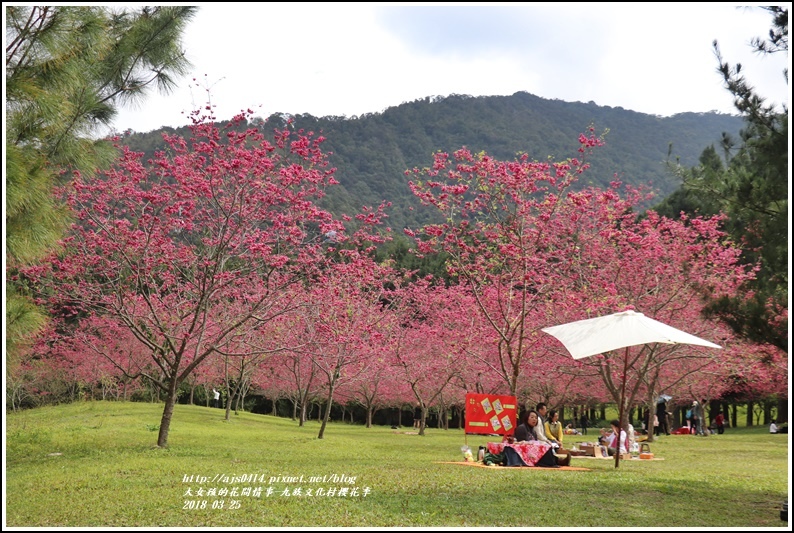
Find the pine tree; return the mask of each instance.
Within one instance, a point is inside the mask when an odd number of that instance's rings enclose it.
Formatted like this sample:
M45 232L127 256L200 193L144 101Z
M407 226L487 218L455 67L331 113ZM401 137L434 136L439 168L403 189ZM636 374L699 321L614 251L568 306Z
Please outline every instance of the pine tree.
M77 172L89 176L112 161L116 154L108 141L94 139L101 125L109 125L119 106L140 100L151 85L167 91L173 88L175 77L186 74L189 65L180 46L181 33L196 11L196 7L180 6L143 7L129 10L106 7L42 6L6 6L6 291L7 351L11 352L16 343L40 328L47 318L25 297L23 284L15 276L18 266L32 264L53 250L70 221L67 210L55 201L52 194L62 175Z
M675 171L683 181L682 189L664 204L659 211L672 216L682 209L689 213L712 214L719 209L730 216L726 228L745 250L745 262L761 264L757 278L750 288L752 298L726 298L711 302L710 312L721 318L737 332L752 341L769 343L787 351L788 347L788 185L788 111L784 103L779 109L765 100L744 76L741 64L731 65L724 60L715 40L714 48L726 89L734 96L734 105L746 121L739 140L724 135L720 145L726 162L715 161L716 150L712 147L703 152L699 165L692 168L676 167ZM763 7L774 19L767 39L755 38L750 43L759 54L788 53L788 9L780 6ZM788 83L788 69L782 73Z

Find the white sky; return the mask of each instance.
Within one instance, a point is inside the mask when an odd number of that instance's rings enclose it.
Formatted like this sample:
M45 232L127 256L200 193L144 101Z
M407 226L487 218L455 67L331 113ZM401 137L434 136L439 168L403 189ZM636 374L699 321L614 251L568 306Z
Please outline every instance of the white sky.
M759 8L739 9L730 4L682 3L568 3L446 4L418 3L205 3L187 28L182 44L194 67L192 75L181 79L179 89L166 98L152 92L137 109L123 109L114 123L115 130L151 131L165 125L186 126L188 111L206 102L207 86L219 119L227 119L246 107L262 118L274 113L350 116L376 112L427 96L457 94L480 95L509 95L521 90L548 99L588 102L665 116L687 111L735 113L730 94L724 89L711 43L717 38L724 58L733 64L740 62L749 81L772 103L788 102L789 90L781 72L791 59L783 54L759 56L748 46L751 38L768 36L772 16Z

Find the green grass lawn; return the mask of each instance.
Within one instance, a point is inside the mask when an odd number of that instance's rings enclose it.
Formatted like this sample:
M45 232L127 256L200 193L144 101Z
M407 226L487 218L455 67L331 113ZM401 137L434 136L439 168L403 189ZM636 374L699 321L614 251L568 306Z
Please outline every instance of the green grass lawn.
M604 527L782 528L788 525L779 518L781 503L788 498L789 445L787 435L769 435L766 427L729 429L722 436L662 436L650 450L664 461L625 461L616 471L613 460L574 459L572 466L585 466L591 471L566 471L533 468L493 469L467 467L440 462L462 460L461 446L466 443L473 449L496 437L465 435L462 430L428 429L425 436L412 435L413 430L331 423L322 440L316 439L320 424L311 420L302 428L288 419L243 413L226 422L221 409L176 405L167 449L155 448L162 405L141 403L86 402L11 413L6 415L6 527L207 527L477 527L522 526L583 528ZM319 489L336 493L318 495Z

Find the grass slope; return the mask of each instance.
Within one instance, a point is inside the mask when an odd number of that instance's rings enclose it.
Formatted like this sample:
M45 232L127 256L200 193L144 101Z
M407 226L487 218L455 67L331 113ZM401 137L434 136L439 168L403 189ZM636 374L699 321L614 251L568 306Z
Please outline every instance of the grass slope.
M778 510L788 495L788 435L768 435L766 428L732 429L717 437L664 436L650 448L665 461L623 462L616 472L613 461L573 460L590 471L466 468L439 462L462 460L460 448L466 442L473 450L493 437L465 435L462 430L428 429L425 436L410 434L413 430L331 423L322 440L316 439L320 424L311 420L304 428L287 419L244 413L224 422L222 410L177 404L167 450L155 447L162 404L86 402L6 414L6 527L462 527L530 526L575 528L604 527L783 527ZM317 495L318 488L336 490L335 495Z

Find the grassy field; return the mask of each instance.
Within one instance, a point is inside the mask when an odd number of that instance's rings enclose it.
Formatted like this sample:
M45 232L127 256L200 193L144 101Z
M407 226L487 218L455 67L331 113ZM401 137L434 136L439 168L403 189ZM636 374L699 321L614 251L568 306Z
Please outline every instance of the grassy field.
M587 467L590 471L567 471L531 468L491 469L441 463L462 460L461 446L466 442L473 450L495 437L464 435L462 430L429 429L424 437L412 434L413 430L331 423L321 441L316 438L320 424L312 420L303 428L288 419L244 413L224 422L222 410L177 404L167 450L155 447L162 405L141 403L87 402L6 414L6 527L460 527L534 526L575 528L640 527L789 528L779 517L780 504L789 497L789 447L787 435L769 435L765 427L730 429L722 436L662 436L650 450L664 461L625 461L615 470L613 461L574 458L573 466Z

